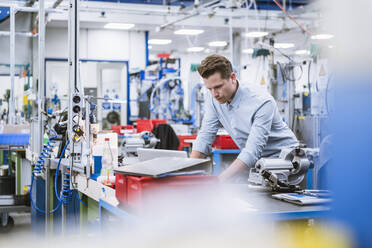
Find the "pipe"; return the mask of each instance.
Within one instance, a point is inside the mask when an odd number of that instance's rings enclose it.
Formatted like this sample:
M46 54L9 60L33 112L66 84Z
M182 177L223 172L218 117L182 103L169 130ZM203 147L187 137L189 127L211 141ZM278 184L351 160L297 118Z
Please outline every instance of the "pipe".
M35 37L39 35L35 34L31 33L33 32L15 32L16 37L17 36L26 37ZM4 31L0 31L0 36L10 36L10 33L12 32Z
M172 25L179 22L189 19L200 14L200 13L197 9L194 13L190 13L190 14L186 16L175 20L164 24L157 28L158 31L162 30L168 26ZM220 2L220 0L214 0L216 1L209 2L204 4L197 8L199 8L210 7L215 4Z
M10 93L9 110L9 116L8 123L12 125L16 124L15 123L15 103L14 94L15 74L15 15L16 11L13 6L10 9L10 69L11 89Z
M56 0L52 6L51 10L52 8L52 10L57 8L63 1L64 0ZM39 14L35 17L34 28L33 30L37 30L38 28L39 20L38 16L39 18ZM49 13L46 13L45 16L45 20L47 20L47 16L48 18Z
M299 26L302 30L310 35L312 35L312 33L308 30L301 24L291 15L287 12L285 8L279 4L276 0L273 0L276 5L286 14L289 18Z

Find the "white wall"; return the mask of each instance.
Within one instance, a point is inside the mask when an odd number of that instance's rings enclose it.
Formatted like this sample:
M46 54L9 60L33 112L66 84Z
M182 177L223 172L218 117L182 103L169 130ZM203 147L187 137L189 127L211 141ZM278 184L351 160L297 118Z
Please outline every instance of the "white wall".
M80 57L88 59L117 60L129 60L130 68L144 68L146 63L145 52L145 32L98 29L80 29ZM46 57L68 58L68 36L67 29L65 28L48 27L46 33Z
M15 64L27 64L31 63L31 58L32 54L31 50L31 40L36 38L29 38L17 36L15 38ZM24 13L17 13L15 21L15 27L16 32L25 32L30 30L31 25L31 21L30 14ZM9 64L10 58L10 41L9 36L0 36L0 63L4 63ZM1 23L0 24L0 31L9 31L10 29L9 23L9 19L8 19ZM9 68L0 68L0 73L9 73Z
M269 63L268 59L262 60L262 57L253 59L251 54L241 54L241 67L247 66L244 70L242 67L238 74L238 78L242 85L251 85L257 87L268 88L269 82L269 75L268 73ZM190 68L191 64L198 64L206 57L211 54L201 53L176 53L172 56L176 58L181 58L181 77L185 94L185 107L188 109L190 102L192 86L191 84L195 84L197 82L202 82L202 80L198 73L190 74ZM303 89L303 85L307 85L307 65L303 67L303 71L302 75L296 86L298 93ZM288 59L282 56L276 56L274 60L283 63L289 62ZM293 59L300 62L306 58L300 57L293 57ZM262 76L264 79L265 84L261 84ZM221 55L228 57L228 54L222 53Z

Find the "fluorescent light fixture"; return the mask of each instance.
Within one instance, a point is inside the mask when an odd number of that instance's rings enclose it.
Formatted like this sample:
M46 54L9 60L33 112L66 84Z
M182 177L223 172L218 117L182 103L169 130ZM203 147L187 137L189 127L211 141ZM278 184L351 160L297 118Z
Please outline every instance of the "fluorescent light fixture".
M152 49L153 48L150 44L148 47L148 49Z
M200 52L204 50L204 47L191 47L186 50L189 52Z
M256 38L263 37L269 34L267 33L269 32L254 31L256 32L250 32L243 34L247 37L252 38Z
M274 47L280 49L285 49L294 47L294 44L292 43L276 43L275 42Z
M297 55L309 55L310 53L310 51L308 50L296 50L295 53Z
M330 39L334 37L334 35L330 34L315 34L317 35L313 35L312 34L311 39L316 40L323 40Z
M198 35L204 32L204 30L196 29L180 29L176 31L175 30L174 34L181 35Z
M247 48L249 49L243 49L242 52L248 54L253 54L254 50L251 48Z
M104 28L109 29L120 29L125 30L133 28L135 25L136 24L120 23L108 23L104 25Z
M212 47L223 47L227 45L227 42L225 41L212 41L214 42L209 42L208 45Z
M165 39L150 39L149 41L148 39L148 44L155 45L166 45L171 43L172 41L173 40Z

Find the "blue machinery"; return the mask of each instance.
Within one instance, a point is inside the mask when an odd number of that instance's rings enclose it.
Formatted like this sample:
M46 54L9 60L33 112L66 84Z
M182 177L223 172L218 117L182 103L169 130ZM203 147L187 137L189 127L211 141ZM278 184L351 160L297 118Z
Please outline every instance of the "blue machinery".
M170 78L162 81L157 84L153 90L151 94L150 100L150 104L151 118L158 119L163 119L172 120L176 122L182 122L187 120L184 115L183 111L184 107L183 105L184 93L181 82L181 78Z
M49 212L38 207L34 201L32 194L32 191L36 176L37 177L42 176L43 171L45 163L46 163L46 159L50 159L50 155L57 142L56 140L58 137L57 133L52 129L50 129L51 135L48 139L48 143L43 146L43 149L34 167L32 174L30 193L31 203L34 208L41 213L46 214L53 213L57 211L62 204L68 205L74 192L70 187L71 178L71 169L68 165L64 174L61 193L58 195L58 176L62 159L69 144L69 142L66 143L62 151L56 168L56 172L54 182L54 187L55 195L58 201L57 205L54 209ZM77 198L82 204L87 205L81 201L78 194L76 193Z

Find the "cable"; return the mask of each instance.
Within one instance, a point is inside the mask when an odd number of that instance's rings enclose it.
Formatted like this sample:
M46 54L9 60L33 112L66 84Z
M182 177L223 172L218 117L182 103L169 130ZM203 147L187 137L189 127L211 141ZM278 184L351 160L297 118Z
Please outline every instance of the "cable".
M301 79L303 74L303 69L302 65L294 65L286 64L286 66L284 68L285 76L288 81L293 81L293 82L297 81ZM296 78L290 78L289 75L290 75L289 71L292 70L294 75L294 70L297 66L298 67L302 70L301 71L300 75Z
M310 35L312 35L312 33L308 30L301 24L291 15L275 0L273 0L276 5L286 14L289 18L299 26L302 30Z
M85 203L80 199L79 194L77 191L78 190L73 191L76 193L77 198L81 203L87 207L88 207L86 203Z
M57 184L59 169L60 164L65 152L66 148L68 147L69 141L68 139L61 153L61 155L58 162L56 169L56 171L54 183L55 193L56 197L60 202L61 200L61 199L57 191Z
M34 181L34 175L32 174L31 184L30 189L30 197L31 205L38 211L44 214L46 213L46 211L39 208L33 200L32 194L32 190ZM61 202L59 201L57 206L55 206L57 207L48 213L53 213L58 210L61 205Z
M34 180L35 176L37 176L41 175L42 170L44 166L45 160L45 159L49 158L50 153L55 146L56 141L55 140L58 136L56 132L52 129L51 130L52 134L53 132L53 136L49 137L48 140L47 144L43 146L43 150L41 152L39 156L39 158L33 170L32 175L30 189L30 198L32 206L38 211L44 214L46 213L46 211L39 208L34 201L32 196L32 192ZM59 200L58 206L57 204L56 208L49 212L49 213L53 213L59 208L61 204Z

